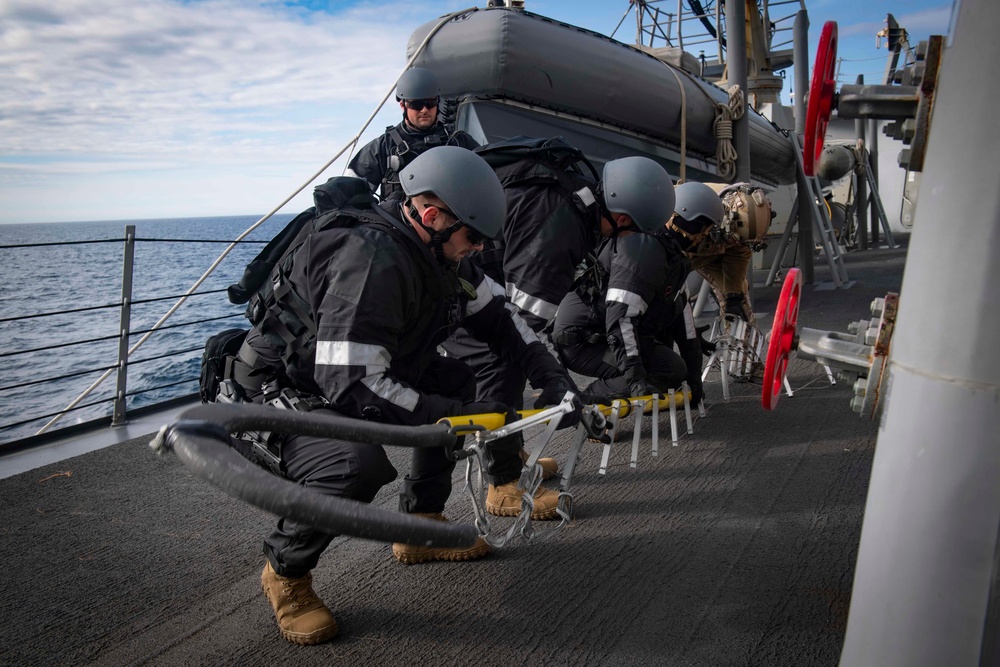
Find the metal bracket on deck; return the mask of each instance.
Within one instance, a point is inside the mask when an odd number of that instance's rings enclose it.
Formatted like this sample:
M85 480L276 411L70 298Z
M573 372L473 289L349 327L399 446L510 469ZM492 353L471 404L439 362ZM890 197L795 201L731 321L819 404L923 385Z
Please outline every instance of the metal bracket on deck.
M560 520L558 524L542 532L536 532L532 524L531 515L534 508L534 497L542 482L542 468L536 463L551 442L563 416L575 410L574 401L578 400L572 392L567 392L559 405L525 415L522 419L491 430L472 429L466 433L474 436L473 442L465 444L464 449L469 452L466 468L466 490L472 503L476 526L480 534L491 546L501 547L517 535L529 540L551 536L572 519L572 495L569 490L576 463L581 453L582 444L587 438L598 439L603 437L607 428L607 419L595 406L584 406L574 437L574 443L563 466L557 510ZM483 478L485 448L488 443L513 434L523 432L535 426L544 426L545 430L531 448L518 482L518 488L522 491L521 510L510 527L502 535L491 535L492 521L485 509L486 484ZM456 434L463 434L462 427L455 427Z
M642 435L644 415L651 414L651 438L652 456L657 457L659 453L659 417L661 408L669 408L672 446L678 446L678 434L677 407L680 402L684 407L687 434L693 434L693 426L690 403L691 393L686 381L679 392L672 389L665 395L634 397L626 399L616 399L611 406L599 406L602 412L609 414L610 426L608 432L609 438L604 447L598 473L604 476L607 472L612 445L614 444L620 419L630 414L635 413L630 462L630 468L637 469L639 445ZM705 414L703 405L701 405L701 417Z

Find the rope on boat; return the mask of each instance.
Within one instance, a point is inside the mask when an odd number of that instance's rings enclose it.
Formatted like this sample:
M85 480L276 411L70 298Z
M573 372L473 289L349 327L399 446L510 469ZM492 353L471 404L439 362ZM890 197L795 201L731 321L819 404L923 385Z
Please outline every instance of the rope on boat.
M457 11L442 17L421 43L395 80L389 90L361 128L348 143L302 184L283 200L241 234L222 252L204 273L152 327L129 349L126 358L130 358L187 300L237 246L244 239L281 209L292 199L313 182L349 149L353 150L362 135L395 89L399 79L405 71L409 69L435 34L448 22L458 16L477 11L477 7ZM76 398L37 431L35 435L39 435L45 432L105 381L118 367L114 366L104 373Z
M687 106L686 90L680 77L681 73L699 89L710 104L718 105L714 129L717 142L716 158L720 167L720 175L727 181L735 175L735 161L737 156L732 143L732 121L742 117L745 105L738 85L734 85L728 90L729 96L728 104L717 103L700 84L696 76L682 68L676 68L653 56L650 56L665 66L677 81L680 94L681 108L681 123L679 177L677 184L686 182ZM720 123L720 114L725 114L726 118ZM719 157L724 150L725 159Z
M686 155L687 133L687 109L686 90L680 77L675 68L668 66L668 69L674 77L677 83L680 92L681 110L681 126L680 149L679 179L676 184L684 183L686 180Z
M714 130L717 141L716 158L721 176L728 181L736 175L736 163L738 156L732 142L733 136L733 121L740 119L745 114L745 105L742 91L739 85L733 85L727 91L729 98L728 104L721 104L717 105Z

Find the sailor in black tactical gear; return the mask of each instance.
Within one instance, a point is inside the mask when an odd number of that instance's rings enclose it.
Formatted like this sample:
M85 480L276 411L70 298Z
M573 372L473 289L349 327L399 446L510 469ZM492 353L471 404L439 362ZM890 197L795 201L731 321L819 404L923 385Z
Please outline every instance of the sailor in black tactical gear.
M400 171L417 156L433 147L446 145L457 146L471 150L479 145L471 136L439 121L440 87L437 77L427 69L415 67L403 73L399 79L396 90L396 99L403 113L402 123L387 128L385 133L362 148L349 164L346 175L359 177L368 182L373 192L378 191L383 201L395 195L401 197L402 193L399 180Z
M508 212L500 246L473 256L496 281L503 281L510 302L534 331L542 336L555 317L559 302L573 288L576 271L595 250L600 238L612 238L628 230L661 227L673 211L673 186L667 173L659 164L645 157L628 157L605 164L600 184L589 178L575 184L573 193L542 178L545 165L531 165L523 178L509 172L520 168L517 163L495 169L505 185ZM499 401L509 404L520 401L525 385L525 374L460 330L443 345L448 354L465 360L477 371L477 399ZM516 515L519 507L516 486L490 487L486 503L487 512L499 515ZM543 518L555 518L558 493L549 491L535 500L536 512ZM558 470L553 459L539 459L547 476L554 476ZM589 275L582 281L589 284Z
M406 200L385 202L370 212L374 219L351 225L338 225L310 234L292 257L291 271L281 275L292 287L272 307L283 318L276 325L271 313L250 331L238 359L271 382L292 389L300 400L313 399L313 409L399 425L431 424L448 415L508 412L507 405L474 401L474 373L464 362L439 356L436 346L461 324L519 366L535 385L545 388L536 407L559 403L573 381L523 321L505 306L502 289L465 258L500 231L505 213L504 193L495 174L480 156L459 147L437 147L422 154L400 172ZM312 589L310 572L334 536L283 518L263 544L267 559L261 586L272 605L282 636L295 643L312 644L330 640L337 632L336 620ZM283 441L281 456L285 477L325 494L367 502L397 476L382 447L309 436L292 436ZM455 463L443 449L414 449L411 467L400 493L400 510L441 521ZM274 339L268 325L296 328L297 311L304 312L315 334L303 343L313 354L291 367L267 341ZM482 538L469 548L444 548L396 544L391 551L398 560L406 564L437 560L461 561L481 558L490 548ZM515 452L487 452L487 472L497 484L520 476L521 463ZM289 308L294 296L304 308ZM579 420L579 410L567 416Z
M676 187L676 213L667 224L643 230L653 233L625 235L605 243L599 253L599 263L606 282L597 296L578 290L567 295L560 305L552 336L561 359L569 370L598 379L582 391L584 396L622 397L664 394L669 389L677 389L686 379L692 391L692 406L703 400L701 376L701 345L684 287L691 265L685 253L722 219L724 208L716 193L702 183L686 183ZM675 342L681 354L672 349Z

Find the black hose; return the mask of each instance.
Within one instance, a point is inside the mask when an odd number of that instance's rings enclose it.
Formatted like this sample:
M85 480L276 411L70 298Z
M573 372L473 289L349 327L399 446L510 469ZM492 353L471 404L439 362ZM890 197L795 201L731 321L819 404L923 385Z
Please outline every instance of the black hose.
M458 438L450 432L447 425L403 426L379 423L340 416L327 411L307 412L278 409L272 406L245 403L241 404L214 403L198 405L179 414L179 420L212 422L230 433L249 431L261 431L334 438L370 444L387 445L414 448L453 447L459 444Z
M467 547L474 543L478 534L474 525L441 522L377 508L353 500L325 495L272 474L245 459L229 445L231 430L272 428L284 432L343 438L378 444L378 432L394 440L401 439L403 430L409 433L408 446L444 446L457 440L443 427L431 426L410 428L365 422L347 429L344 424L353 420L280 410L264 406L215 404L200 406L186 411L157 438L159 447L171 448L187 468L228 494L278 516L292 519L329 533L382 541L439 547Z

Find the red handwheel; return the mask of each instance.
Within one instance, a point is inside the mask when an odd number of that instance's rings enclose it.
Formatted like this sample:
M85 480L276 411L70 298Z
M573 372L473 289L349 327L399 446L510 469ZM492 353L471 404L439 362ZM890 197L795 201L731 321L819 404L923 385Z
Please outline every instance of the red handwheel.
M838 36L836 22L828 21L824 25L821 33L812 75L806 114L805 133L803 143L803 170L807 176L813 176L824 145L825 135L832 109L836 82L834 78Z
M762 392L762 404L765 410L772 410L776 407L783 385L790 354L794 345L800 297L803 283L800 270L791 267L784 281L774 316L764 370L764 384Z

